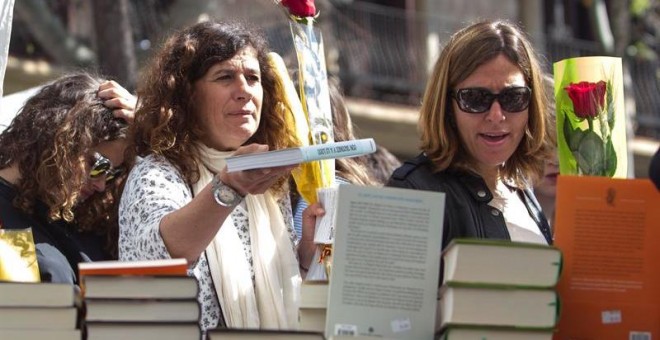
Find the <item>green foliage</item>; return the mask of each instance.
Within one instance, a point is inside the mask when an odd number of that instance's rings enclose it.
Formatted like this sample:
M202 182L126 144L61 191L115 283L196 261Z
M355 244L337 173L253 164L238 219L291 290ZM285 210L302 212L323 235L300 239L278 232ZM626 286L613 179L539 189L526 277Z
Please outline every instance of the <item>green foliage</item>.
M651 4L649 0L632 0L630 3L630 7L629 7L631 15L637 17L642 15L645 11L649 9Z

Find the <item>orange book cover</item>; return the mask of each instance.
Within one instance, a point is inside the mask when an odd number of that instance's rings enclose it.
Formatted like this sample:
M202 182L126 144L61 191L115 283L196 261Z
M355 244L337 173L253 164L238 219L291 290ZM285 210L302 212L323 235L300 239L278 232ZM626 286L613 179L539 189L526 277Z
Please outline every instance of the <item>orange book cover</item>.
M555 244L563 253L564 265L557 289L560 296L561 309L559 321L554 339L633 339L648 340L660 338L660 231L660 193L648 179L614 179L605 177L567 176L558 177L555 231Z
M81 278L87 275L103 275L107 276L114 275L146 275L185 276L188 265L185 259L181 258L177 259L147 260L143 261L107 261L87 262L79 263L79 274Z

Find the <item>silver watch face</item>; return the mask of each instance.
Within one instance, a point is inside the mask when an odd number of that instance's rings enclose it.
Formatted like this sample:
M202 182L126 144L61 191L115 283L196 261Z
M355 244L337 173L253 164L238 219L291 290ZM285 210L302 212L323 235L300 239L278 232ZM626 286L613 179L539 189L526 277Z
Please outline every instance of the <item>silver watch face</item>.
M241 200L241 196L231 188L227 186L222 182L218 181L217 183L214 183L214 197L217 203L224 206L233 206L238 204Z
M238 199L236 193L224 185L223 187L221 187L219 191L219 195L222 201L228 203L232 203Z

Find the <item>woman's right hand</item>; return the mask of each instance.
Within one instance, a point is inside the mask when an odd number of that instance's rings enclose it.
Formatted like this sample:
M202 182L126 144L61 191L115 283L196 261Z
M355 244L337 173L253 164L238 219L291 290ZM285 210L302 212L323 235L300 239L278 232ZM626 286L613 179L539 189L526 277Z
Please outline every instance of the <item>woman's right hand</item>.
M283 176L288 176L293 169L298 165L274 167L240 171L228 173L225 168L220 172L219 177L222 182L231 187L244 197L247 194L261 194L265 192ZM258 144L251 144L238 148L234 155L247 154L251 153L264 152L269 150L268 145Z
M116 82L112 80L108 80L101 84L97 93L98 97L104 100L104 105L107 107L112 109L115 117L125 119L128 123L132 123L134 119L134 113L136 109L137 102L137 98L131 94L131 93Z

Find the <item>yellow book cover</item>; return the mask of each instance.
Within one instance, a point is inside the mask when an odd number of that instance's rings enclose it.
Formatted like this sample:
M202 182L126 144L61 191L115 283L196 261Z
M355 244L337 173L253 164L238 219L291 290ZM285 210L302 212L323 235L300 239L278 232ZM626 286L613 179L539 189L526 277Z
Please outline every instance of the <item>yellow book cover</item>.
M39 282L40 278L35 246L31 228L14 230L2 229L2 225L0 225L0 281L27 282Z

